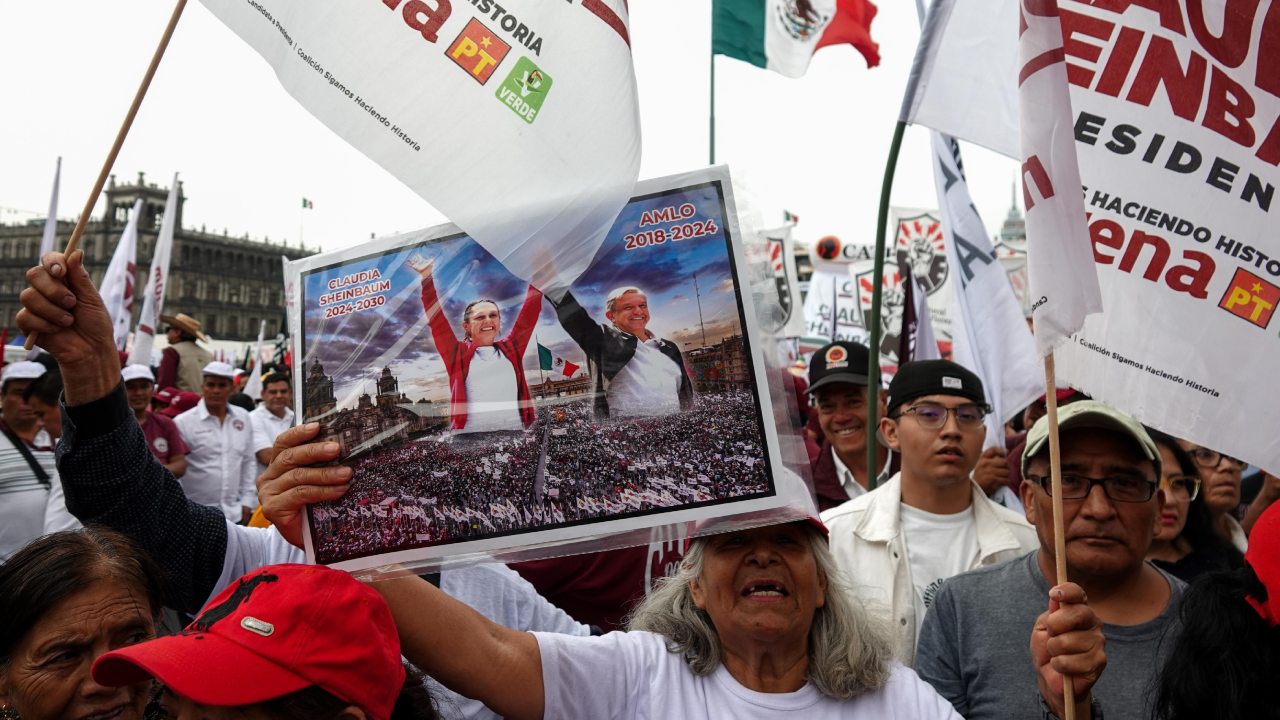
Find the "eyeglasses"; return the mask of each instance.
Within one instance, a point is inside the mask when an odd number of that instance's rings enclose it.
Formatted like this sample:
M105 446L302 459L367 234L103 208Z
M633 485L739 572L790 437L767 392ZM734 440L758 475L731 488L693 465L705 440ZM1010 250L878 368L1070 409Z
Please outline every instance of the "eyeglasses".
M1175 495L1188 500L1195 500L1201 488L1201 479L1197 476L1189 476L1181 475L1171 477L1168 481L1161 484L1167 489Z
M1115 476L1103 478L1095 478L1082 475L1066 473L1062 475L1062 500L1078 500L1087 498L1096 484L1102 486L1106 496L1113 501L1133 503L1145 502L1151 499L1157 487L1157 483L1133 476ZM1046 493L1052 495L1050 476L1025 475L1027 479L1039 484Z
M1247 466L1245 462L1211 449L1200 447L1196 447L1188 451L1197 465L1207 469L1212 469L1217 467L1223 459L1227 460L1230 465L1231 464L1241 469Z
M970 429L982 426L985 415L990 411L985 405L967 404L954 408L949 408L939 404L931 403L922 403L900 411L897 416L908 415L913 415L922 428L934 430L943 428L946 423L949 414L954 413L957 424L960 428Z

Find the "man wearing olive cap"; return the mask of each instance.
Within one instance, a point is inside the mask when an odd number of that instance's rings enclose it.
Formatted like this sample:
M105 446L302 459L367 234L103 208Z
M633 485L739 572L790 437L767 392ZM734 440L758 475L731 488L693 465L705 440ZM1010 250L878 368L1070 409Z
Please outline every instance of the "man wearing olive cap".
M1091 686L1094 718L1101 709L1108 718L1153 718L1151 690L1179 631L1177 608L1184 583L1144 561L1165 500L1157 490L1162 458L1147 432L1135 420L1097 401L1081 400L1059 410L1065 561L1069 580L1081 587L1105 639L1105 671L1077 673L1077 698L1086 699ZM1056 577L1047 418L1043 418L1030 430L1022 460L1022 499L1039 538L1039 549L1019 558L954 577L942 587L923 625L915 668L968 719L1044 717L1034 690L1039 687L1043 697L1050 675L1035 672L1032 656L1049 641L1040 615L1048 605L1050 588L1063 581ZM1044 635L1033 635L1029 648L1028 627Z
M989 412L980 378L958 364L943 360L924 360L903 364L889 386L886 416L879 421L880 434L901 459L901 471L876 490L821 514L831 531L830 544L838 566L856 580L855 589L862 601L879 608L895 630L895 653L904 664L912 664L920 623L942 581L958 573L1020 556L1036 546L1034 529L1020 516L991 501L969 477L981 451L985 435L984 416Z

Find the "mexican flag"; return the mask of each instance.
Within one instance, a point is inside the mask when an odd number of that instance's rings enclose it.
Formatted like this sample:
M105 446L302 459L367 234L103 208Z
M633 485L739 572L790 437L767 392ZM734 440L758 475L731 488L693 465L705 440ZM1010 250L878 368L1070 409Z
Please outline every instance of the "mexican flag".
M553 373L565 378L571 377L580 367L576 364L572 363L557 355L553 354L551 350L539 343L538 348L539 362L541 370Z
M850 43L864 56L869 68L879 64L878 44L871 39L870 26L878 9L868 0L713 0L713 52L733 57L793 78L801 77L806 71L812 54L823 46Z

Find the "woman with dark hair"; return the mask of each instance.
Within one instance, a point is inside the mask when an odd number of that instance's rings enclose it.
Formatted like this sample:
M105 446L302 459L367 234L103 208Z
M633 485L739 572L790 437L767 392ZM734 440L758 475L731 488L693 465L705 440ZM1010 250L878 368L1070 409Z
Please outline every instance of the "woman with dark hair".
M542 294L530 285L524 303L508 335L500 340L501 318L497 302L489 299L476 300L467 305L461 318L463 336L460 340L443 313L432 274L434 259L425 260L415 254L408 263L421 276L423 304L436 348L447 370L451 397L451 428L458 433L522 430L534 422L532 400L523 369L523 356L536 325L541 308Z
M1184 593L1180 612L1183 629L1169 656L1157 690L1156 717L1160 720L1242 719L1253 720L1280 720L1280 595L1280 506L1271 506L1255 524L1242 569L1200 576Z
M1206 572L1239 568L1243 560L1241 553L1215 532L1196 464L1175 438L1152 428L1146 428L1162 454L1160 486L1166 501L1160 519L1160 525L1146 557L1158 567L1187 582Z
M155 619L161 608L161 576L151 560L126 537L110 530L92 527L49 534L27 544L0 567L0 695L0 718L29 720L98 717L127 720L142 719L149 684L137 682L107 688L91 679L89 670L93 660L106 652L150 638L155 635Z
M318 566L288 564L263 567L240 578L208 603L200 616L181 633L110 651L93 663L92 678L103 686L135 686L155 678L163 687L157 694L159 716L181 720L229 716L283 720L402 720L437 717L418 672L407 672L400 656L400 644L389 609L379 595L344 572Z

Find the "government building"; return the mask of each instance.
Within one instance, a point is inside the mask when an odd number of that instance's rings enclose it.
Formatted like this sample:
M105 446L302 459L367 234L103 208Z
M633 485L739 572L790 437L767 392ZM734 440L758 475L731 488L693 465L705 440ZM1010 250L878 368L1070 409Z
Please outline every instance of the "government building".
M170 284L165 294L164 314L186 313L203 323L203 330L215 340L255 341L261 320L267 320L266 337L286 332L282 256L293 260L314 254L316 250L242 237L235 237L182 226L184 195L180 181L176 207L177 221L170 265ZM99 285L126 225L136 199L142 199L134 283L135 297L132 330L141 311L141 299L170 188L147 182L141 172L133 183L120 183L113 174L105 190L106 211L103 217L90 219L80 240L92 280ZM45 222L43 218L22 224L0 225L0 327L7 327L11 338L18 334L14 319L20 307L18 295L26 286L25 272L36 264ZM59 221L55 249L62 250L74 229L74 222Z

